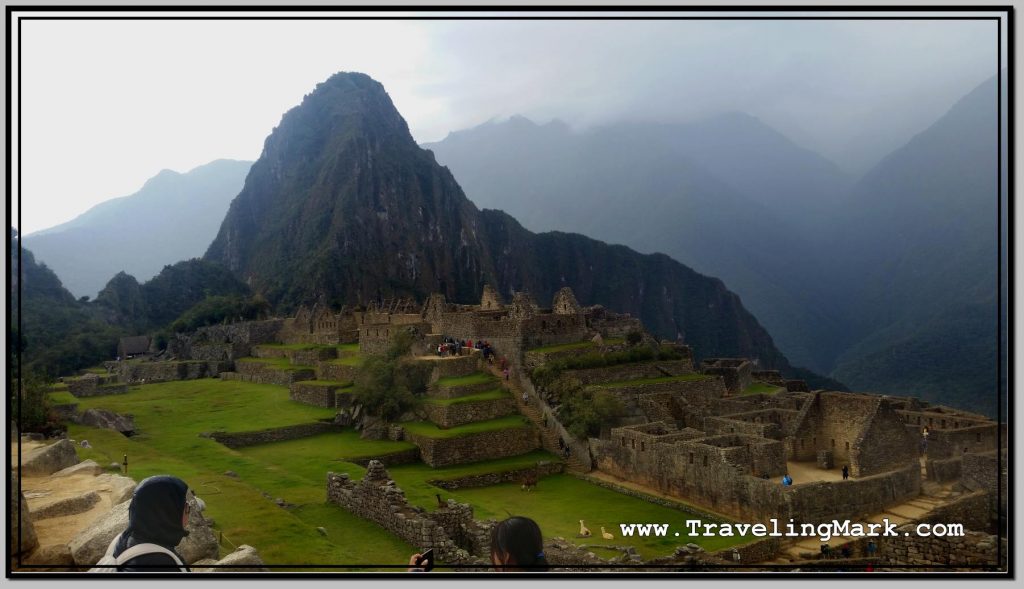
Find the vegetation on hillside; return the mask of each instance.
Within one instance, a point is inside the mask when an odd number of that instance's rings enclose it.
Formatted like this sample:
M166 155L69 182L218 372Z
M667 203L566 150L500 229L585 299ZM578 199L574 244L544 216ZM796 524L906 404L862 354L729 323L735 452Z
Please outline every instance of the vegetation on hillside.
M394 419L416 406L421 396L426 392L431 370L429 366L413 361L408 355L412 345L412 335L403 331L396 335L386 354L382 356L370 356L357 370L354 381L354 392L356 400L372 415L386 419Z

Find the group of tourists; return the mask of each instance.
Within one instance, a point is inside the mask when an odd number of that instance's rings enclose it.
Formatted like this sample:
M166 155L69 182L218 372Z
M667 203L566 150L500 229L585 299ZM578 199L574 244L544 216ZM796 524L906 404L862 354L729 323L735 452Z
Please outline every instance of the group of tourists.
M843 544L834 550L828 543L823 542L820 549L822 558L841 558L848 559L853 557L853 548L852 544L848 542ZM874 540L869 540L864 548L864 554L869 558L874 557L877 551L877 546Z
M447 336L442 336L442 341L437 347L436 351L439 357L456 356L463 356L469 354L473 350L478 350L489 364L493 364L495 352L490 343L485 340L479 340L475 342L470 339L458 339ZM503 358L503 370L507 365L507 361Z

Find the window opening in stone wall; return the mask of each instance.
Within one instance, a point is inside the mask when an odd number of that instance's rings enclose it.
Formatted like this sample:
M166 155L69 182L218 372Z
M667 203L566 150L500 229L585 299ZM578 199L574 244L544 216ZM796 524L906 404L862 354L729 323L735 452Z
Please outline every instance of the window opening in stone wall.
M703 466L706 467L708 466L708 458L709 457L705 456L703 458Z
M645 449L645 442L643 441L641 441L641 451L644 451Z
M690 452L692 453L689 453L689 464L693 464L694 462L694 453Z

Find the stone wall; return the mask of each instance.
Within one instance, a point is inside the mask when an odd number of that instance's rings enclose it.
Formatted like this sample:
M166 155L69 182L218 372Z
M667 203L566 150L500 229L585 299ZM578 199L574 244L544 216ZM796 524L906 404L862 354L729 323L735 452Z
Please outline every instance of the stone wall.
M337 407L336 391L343 387L335 385L320 383L316 381L301 381L293 383L289 386L289 398L294 401L309 405L328 408L333 408Z
M228 379L240 380L262 384L271 384L288 387L293 383L298 381L313 380L316 372L312 369L299 369L295 370L279 369L256 362L240 362L235 363L235 373L223 373L232 375Z
M642 427L612 428L610 440L590 440L598 468L615 476L633 481L712 510L762 521L771 517L790 517L803 522L829 521L834 517L857 517L882 511L886 506L896 504L917 495L920 489L919 465L911 465L900 471L859 479L831 482L798 483L791 487L782 487L778 482L759 478L763 473L776 478L785 472L785 456L782 442L749 436L733 435L680 439L689 436L681 433L668 435L641 431Z
M484 421L516 413L516 406L511 396L506 398L481 401L456 403L445 405L425 403L422 406L430 421L442 428L448 428L479 421Z
M378 461L387 467L416 463L421 461L419 448L412 448L410 449L370 458L361 458L350 460L354 463L364 467L368 467L370 462L374 460Z
M570 434L561 422L555 416L556 414L553 409L538 393L531 380L523 377L521 370L516 370L512 376L523 391L527 392L530 406L542 415L554 435L568 443L571 453L584 467L588 471L594 468L594 461L592 455L590 443L588 439L581 440ZM547 450L558 455L560 451L557 447L546 447Z
M482 432L459 437L447 438L434 438L406 433L406 437L420 448L422 458L424 462L434 468L444 466L515 456L527 453L540 447L538 432L531 426L516 427L516 428Z
M941 460L931 459L926 459L926 475L928 480L943 483L957 480L961 478L961 471L962 461L960 457Z
M121 362L118 370L121 381L127 383L142 383L163 382L217 377L220 372L231 370L232 364L228 361L205 361L195 360L191 361L141 362L136 363L128 362Z
M114 376L92 377L88 375L81 378L75 379L68 379L64 382L68 385L68 391L74 396L80 398L126 393L128 390L125 384L116 383Z
M564 472L564 463L560 462L541 461L532 467L522 468L500 472L492 472L449 479L427 481L432 485L451 491L463 488L483 487L512 482L520 483L529 475L534 475L539 479L546 476Z
M339 364L331 362L318 362L315 369L316 378L322 380L329 380L341 382L353 382L359 367L355 366Z
M433 549L438 560L453 564L467 560L472 555L482 556L489 528L473 519L471 506L451 501L431 514L419 507L410 505L403 492L389 476L383 465L377 461L371 461L363 479L357 482L350 479L348 474L327 473L327 501L337 505L360 517L376 523L409 544L423 550Z
M739 563L744 564L758 563L770 561L776 558L782 548L782 543L781 538L775 537L765 537L749 543L724 549L712 554L712 556L723 559L729 562L735 562L733 554L733 550L739 551L740 555Z
M661 361L654 361L638 363L632 363L586 369L568 370L564 371L563 375L578 379L585 385L648 378L657 378L669 375L676 376L694 372L692 360L684 359L685 360Z
M976 453L969 453L962 456L962 474L961 483L966 489L988 491L990 499L990 506L992 513L996 513L997 501L999 510L1004 516L1007 512L1007 503L1009 496L1007 483L1008 479L1006 449L1001 451L1001 466L999 457L996 452Z
M623 403L626 414L642 415L641 398L647 395L664 393L684 404L691 406L701 406L708 405L724 393L724 384L720 378L708 377L698 380L694 380L615 386L617 387L602 387L598 389L613 394Z
M309 437L333 431L340 431L341 427L330 422L316 422L255 431L241 432L213 432L208 436L221 444L233 449L261 444Z
M430 379L432 382L442 378L466 376L474 373L480 370L480 355L475 352L465 356L441 359L430 363L433 369Z
M216 361L232 361L238 358L251 355L252 347L261 344L277 342L279 333L284 322L283 318L263 321L253 321L203 327L190 334L177 334L168 344L167 352L174 357L181 359Z
M991 423L950 430L930 429L929 434L926 453L929 458L938 459L951 458L967 453L973 453L993 451L1006 445L1005 433L1000 445L997 441L999 424Z

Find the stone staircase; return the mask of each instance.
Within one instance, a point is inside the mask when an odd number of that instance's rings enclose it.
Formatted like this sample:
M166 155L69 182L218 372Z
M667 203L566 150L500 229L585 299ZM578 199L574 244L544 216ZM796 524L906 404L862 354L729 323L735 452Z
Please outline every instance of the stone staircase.
M565 460L563 451L559 445L559 439L553 428L545 427L543 416L538 408L531 403L523 403L522 396L523 390L519 380L519 375L512 370L508 381L501 380L512 394L519 412L528 418L536 427L540 434L543 448L562 459L566 461L566 469L577 472L589 472L587 465L574 454L570 454L569 458ZM499 378L504 379L500 369L497 365L487 367L490 372Z

